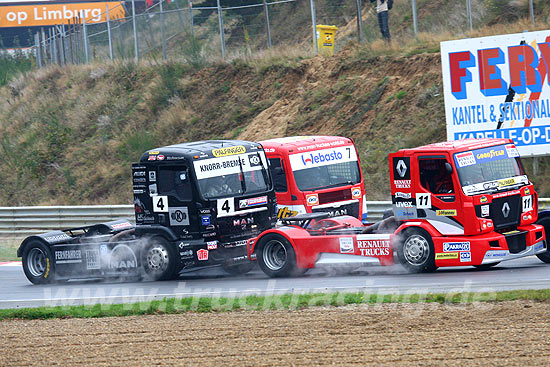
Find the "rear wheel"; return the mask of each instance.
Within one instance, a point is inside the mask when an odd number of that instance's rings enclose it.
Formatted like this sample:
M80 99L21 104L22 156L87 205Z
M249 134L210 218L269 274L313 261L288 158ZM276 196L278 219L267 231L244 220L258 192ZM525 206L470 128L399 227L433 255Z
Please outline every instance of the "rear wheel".
M51 251L48 246L38 241L33 241L28 243L24 250L22 257L23 270L28 279L34 284L45 284L53 282L55 278L53 256Z
M171 279L174 277L176 269L176 258L174 250L167 240L159 236L155 236L150 239L145 247L142 256L142 265L145 272L148 277L153 280L166 280Z
M544 227L545 235L548 236L550 235L550 217L543 217L538 220L537 223L538 224L542 225ZM548 245L549 241L547 240L546 239L547 250L544 252L536 255L540 260L546 263L550 263L550 250L548 249Z
M295 251L289 241L281 235L272 233L263 237L258 244L258 251L257 255L258 263L264 273L271 277L285 277L295 275L300 275L304 273L306 269L301 269L297 267Z
M416 228L406 230L402 235L403 239L397 247L397 256L399 261L408 271L413 273L428 272L432 272L436 269L435 262L435 256L433 243L430 235L424 230Z

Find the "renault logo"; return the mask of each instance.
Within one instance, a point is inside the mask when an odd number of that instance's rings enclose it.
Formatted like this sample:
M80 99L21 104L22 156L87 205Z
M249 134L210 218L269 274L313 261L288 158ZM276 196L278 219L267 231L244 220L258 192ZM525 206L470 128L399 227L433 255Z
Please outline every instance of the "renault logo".
M404 177L407 171L407 167L404 161L400 159L396 166L396 169L400 177Z
M502 212L505 218L509 218L508 217L510 213L510 207L508 203L506 202L505 202L502 207Z

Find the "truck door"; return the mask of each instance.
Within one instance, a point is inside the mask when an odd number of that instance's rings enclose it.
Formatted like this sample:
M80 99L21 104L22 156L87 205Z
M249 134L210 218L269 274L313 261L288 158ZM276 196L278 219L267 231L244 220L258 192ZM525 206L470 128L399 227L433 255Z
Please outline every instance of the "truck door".
M418 184L414 185L416 189L415 195L418 218L425 218L441 233L446 235L459 234L464 234L464 228L461 222L461 212L462 205L460 197L457 193L458 184L455 180L451 163L449 158L445 155L431 155L429 156L418 156L418 180L413 180Z
M277 217L280 219L292 216L297 215L298 211L294 210L293 205L297 204L297 197L292 194L292 191L288 181L288 175L293 175L289 165L285 165L285 162L281 156L277 155L269 158L270 169L277 198Z
M165 226L169 226L179 238L183 238L193 232L198 232L198 217L196 214L196 209L193 204L193 192L191 180L189 176L189 172L186 166L167 166L161 165L158 170L158 198L166 197L167 203L160 203L160 205L165 205L168 207L163 209L165 217L163 221L159 220L160 224ZM157 205L159 205L159 199L157 199ZM155 206L155 200L153 202Z

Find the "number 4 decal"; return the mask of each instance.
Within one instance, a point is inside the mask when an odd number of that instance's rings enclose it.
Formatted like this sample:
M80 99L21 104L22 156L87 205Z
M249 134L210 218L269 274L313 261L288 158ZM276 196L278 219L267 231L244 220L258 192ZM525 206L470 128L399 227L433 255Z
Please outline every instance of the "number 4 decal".
M523 207L523 212L529 211L533 209L533 204L532 195L528 195L530 196L524 196L522 197Z
M416 205L417 209L431 209L431 195L428 193L417 193L416 196Z
M168 200L168 196L155 196L152 198L153 202L153 211L156 212L169 212Z
M217 202L218 217L222 216L226 216L231 214L235 212L234 203L234 198L226 198L222 199L218 199Z

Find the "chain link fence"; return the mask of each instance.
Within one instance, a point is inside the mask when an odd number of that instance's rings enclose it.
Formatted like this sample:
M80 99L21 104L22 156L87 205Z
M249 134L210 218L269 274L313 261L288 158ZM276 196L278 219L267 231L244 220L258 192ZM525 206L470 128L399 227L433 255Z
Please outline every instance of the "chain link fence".
M250 55L258 50L295 43L308 38L311 43L317 24L341 26L336 44L336 53L352 38L362 43L380 39L376 10L376 3L369 0L334 0L330 1L308 0L250 0L247 5L229 7L223 6L224 0L216 0L216 6L194 6L190 0L161 0L147 9L137 9L134 1L125 3L124 9L108 8L102 15L103 22L97 22L93 19L73 18L69 24L56 26L36 33L34 37L34 50L39 68L49 64L88 63L94 61L156 59L182 59L191 63L200 63L210 59L223 59ZM400 37L417 37L420 32L448 32L459 35L486 24L488 20L497 21L502 18L517 16L529 19L535 24L534 0L526 0L524 7L514 8L517 15L508 9L499 9L497 0L461 0L444 3L444 11L434 11L437 4L427 0L395 0L393 8L390 12L390 31ZM304 24L304 19L311 19L311 24Z

